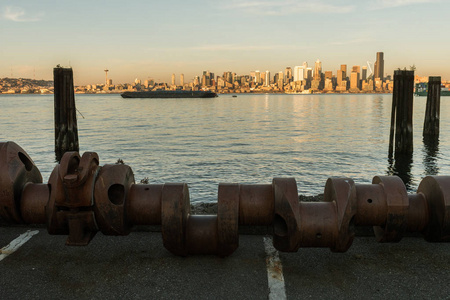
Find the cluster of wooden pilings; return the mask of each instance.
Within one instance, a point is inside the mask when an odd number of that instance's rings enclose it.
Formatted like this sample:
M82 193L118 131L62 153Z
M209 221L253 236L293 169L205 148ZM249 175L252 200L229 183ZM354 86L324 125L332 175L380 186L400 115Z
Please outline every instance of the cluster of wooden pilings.
M413 151L413 110L414 88L414 71L402 70L396 70L394 73L394 87L392 103L390 135L389 144L389 157L392 157L393 153L398 154L411 154ZM439 137L440 101L440 95L441 77L437 76L429 77L426 109L423 133L424 141L437 141Z

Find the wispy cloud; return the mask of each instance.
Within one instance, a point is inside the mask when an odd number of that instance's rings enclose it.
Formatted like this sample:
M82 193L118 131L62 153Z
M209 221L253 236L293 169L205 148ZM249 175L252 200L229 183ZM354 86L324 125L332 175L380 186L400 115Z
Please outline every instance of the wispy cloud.
M225 44L220 44L218 45L204 45L196 46L191 48L192 50L207 51L263 51L267 50L286 49L303 49L306 47L291 45L261 45L263 46L257 45L247 45Z
M440 0L377 0L371 5L371 9L374 10L390 8L398 7L403 6L407 6L416 4L431 3L440 2Z
M1 18L12 21L17 22L33 22L40 21L43 16L43 13L41 12L37 14L32 16L26 13L26 12L23 8L14 6L6 6L1 13Z
M184 47L183 48L177 47L150 47L146 48L147 51L158 52L185 52L186 50L211 52L218 51L256 51L277 50L290 49L288 50L304 49L308 47L304 46L301 46L289 44L283 45L279 44L265 45L256 45L234 44L206 44L204 45L200 45Z
M373 42L374 40L370 38L360 38L356 39L348 40L343 40L332 42L330 42L330 45L338 46L345 45L360 44Z
M355 6L351 5L335 5L326 3L323 1L307 1L301 0L293 1L295 0L273 1L260 1L248 0L246 1L233 1L229 4L222 7L226 9L239 9L251 13L259 15L288 15L298 13L349 13L355 11Z

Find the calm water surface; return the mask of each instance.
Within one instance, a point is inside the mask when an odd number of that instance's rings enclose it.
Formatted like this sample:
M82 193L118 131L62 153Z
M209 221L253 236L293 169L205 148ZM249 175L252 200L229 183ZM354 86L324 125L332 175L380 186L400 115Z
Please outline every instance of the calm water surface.
M190 188L191 202L205 201L212 202L217 200L217 186L220 182L257 183L271 183L272 177L296 177L299 193L309 195L321 193L328 177L351 177L358 183L367 183L376 175L400 174L407 183L410 190L414 190L425 175L432 174L450 175L450 99L443 97L441 104L441 133L439 145L425 146L421 135L425 108L426 97L415 98L414 117L414 155L407 158L388 159L388 144L392 95L238 95L237 99L226 94L214 99L123 99L118 95L76 95L80 145L80 152L94 151L99 154L101 165L116 162L119 158L132 167L137 182L147 177L150 183L187 182ZM53 95L0 95L0 141L14 141L24 148L38 166L46 182L55 165L53 111Z

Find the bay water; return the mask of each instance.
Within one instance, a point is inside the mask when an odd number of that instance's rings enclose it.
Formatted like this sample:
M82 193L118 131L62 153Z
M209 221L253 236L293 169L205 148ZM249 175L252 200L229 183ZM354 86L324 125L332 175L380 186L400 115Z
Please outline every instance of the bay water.
M76 95L80 152L91 151L97 152L100 158L100 165L116 163L119 158L133 169L136 182L148 178L149 183L162 183L185 182L189 184L191 202L216 202L218 183L234 183L259 184L271 183L273 177L296 177L299 194L312 195L321 193L328 177L351 177L358 183L370 183L373 176L398 174L404 179L410 191L414 191L425 175L450 175L450 98L441 97L441 131L439 143L423 143L422 134L426 97L415 97L414 102L414 151L412 156L388 159L388 148L392 94L326 94L312 95L256 94L221 95L211 99L123 99L117 94L92 95ZM53 95L0 95L0 142L15 141L28 153L40 170L46 183L55 165L54 142Z

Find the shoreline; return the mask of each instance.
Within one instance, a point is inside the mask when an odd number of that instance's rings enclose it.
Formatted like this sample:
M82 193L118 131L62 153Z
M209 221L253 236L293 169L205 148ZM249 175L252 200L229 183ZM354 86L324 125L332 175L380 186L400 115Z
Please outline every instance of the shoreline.
M260 91L252 91L250 92L229 92L223 93L215 92L219 95L266 95L264 94L273 95L293 95L297 96L298 95L302 96L321 95L373 95L377 94L381 95L388 94L393 94L389 91L377 92L367 92L363 91L359 92L325 92L303 93L291 93L271 91L272 92ZM101 96L108 95L120 95L125 91L119 91L117 92L91 93L79 92L75 92L76 95L97 95ZM54 93L4 93L0 92L0 96L4 95L8 96L27 95L35 95L39 96L46 95L54 95Z

